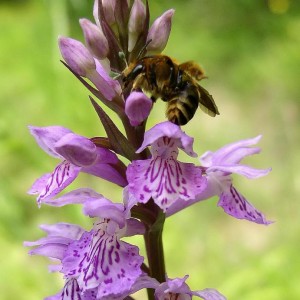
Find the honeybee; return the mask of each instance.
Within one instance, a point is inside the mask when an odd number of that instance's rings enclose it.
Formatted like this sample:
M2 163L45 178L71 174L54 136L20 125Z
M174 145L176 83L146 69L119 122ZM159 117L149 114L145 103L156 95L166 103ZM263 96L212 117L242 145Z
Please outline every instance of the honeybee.
M151 99L155 102L158 98L167 103L166 115L168 120L178 125L184 125L192 119L199 105L204 112L213 117L219 113L218 109L212 97L205 88L199 85L197 81L205 78L204 72L200 66L191 61L179 64L166 55L155 55L151 56L146 56L137 60L135 63L131 63L122 73L123 77L124 89L132 84L131 91L142 91L151 94Z

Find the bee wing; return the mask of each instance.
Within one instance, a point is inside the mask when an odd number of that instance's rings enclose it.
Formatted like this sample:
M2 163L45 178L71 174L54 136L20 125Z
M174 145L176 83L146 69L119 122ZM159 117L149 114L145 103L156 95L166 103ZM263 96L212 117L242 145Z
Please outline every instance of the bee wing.
M198 64L193 61L189 61L179 64L179 69L180 69L186 73L194 79L198 81L203 80L201 79L207 78L203 69Z
M213 117L220 114L217 107L212 96L210 95L208 91L198 84L197 83L198 87L199 99L198 99L201 110Z

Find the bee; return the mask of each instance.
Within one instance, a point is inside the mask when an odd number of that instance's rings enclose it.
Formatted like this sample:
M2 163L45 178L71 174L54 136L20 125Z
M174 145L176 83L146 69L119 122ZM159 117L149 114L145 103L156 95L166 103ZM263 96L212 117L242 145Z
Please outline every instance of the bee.
M178 125L184 125L192 119L199 105L204 112L213 117L220 113L212 97L206 89L199 85L198 81L206 77L201 67L195 63L191 61L179 64L166 55L154 55L152 56L146 56L129 65L122 73L123 77L124 89L131 85L131 91L142 91L146 93L150 93L152 101L155 102L158 98L167 103L166 114L168 120Z

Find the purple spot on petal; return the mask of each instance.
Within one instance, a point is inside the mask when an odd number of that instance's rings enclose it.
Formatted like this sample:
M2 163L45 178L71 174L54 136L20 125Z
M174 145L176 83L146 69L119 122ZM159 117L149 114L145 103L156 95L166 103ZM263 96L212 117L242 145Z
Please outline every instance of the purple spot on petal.
M148 187L149 186L145 185L144 186L143 190L148 193L152 192L151 191Z
M112 283L113 282L112 278L107 278L109 279L105 279L104 282L106 284Z

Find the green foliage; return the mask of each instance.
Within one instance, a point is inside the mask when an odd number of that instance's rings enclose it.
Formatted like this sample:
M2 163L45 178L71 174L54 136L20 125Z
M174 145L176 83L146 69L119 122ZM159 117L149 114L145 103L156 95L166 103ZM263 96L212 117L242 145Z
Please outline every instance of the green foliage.
M230 218L216 207L216 200L201 203L166 220L167 227L164 233L167 269L170 277L179 277L189 273L191 277L189 282L193 289L201 289L207 286L217 288L232 300L259 300L300 299L299 277L300 265L298 254L300 245L299 230L300 203L298 199L300 179L299 175L300 161L298 151L300 144L299 127L300 23L299 19L300 1L284 0L254 1L249 0L229 1L214 0L160 1L150 1L152 20L171 5L176 9L170 41L165 53L181 61L192 60L202 63L210 79L202 82L214 96L221 115L214 120L200 113L185 128L187 133L195 137L195 148L198 153L216 149L225 143L263 133L264 137L261 144L264 154L250 162L261 168L273 166L273 171L268 177L251 183L242 179L236 181L237 188L271 219L276 221L273 225L263 227ZM1 178L0 245L2 252L0 276L1 299L38 299L55 292L60 288L59 276L47 274L45 260L35 257L30 259L22 245L23 240L33 240L40 236L38 224L65 221L83 223L79 208L52 209L45 206L38 210L33 198L26 195L26 191L37 177L53 168L56 162L40 150L28 133L26 126L30 124L41 126L60 124L86 136L100 136L105 134L90 104L87 92L59 61L60 57L56 41L59 34L82 39L77 21L79 17L91 17L92 1L55 1L0 1L0 61L1 79L0 162ZM121 194L105 182L89 181L82 175L74 185L89 185L113 200L120 201ZM164 118L164 103L156 104L149 126Z

